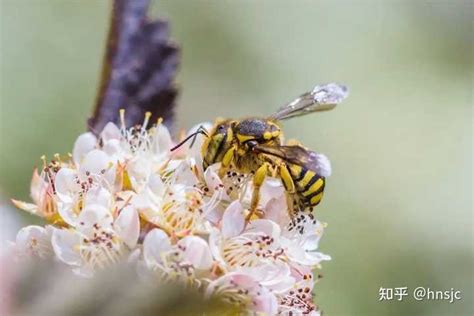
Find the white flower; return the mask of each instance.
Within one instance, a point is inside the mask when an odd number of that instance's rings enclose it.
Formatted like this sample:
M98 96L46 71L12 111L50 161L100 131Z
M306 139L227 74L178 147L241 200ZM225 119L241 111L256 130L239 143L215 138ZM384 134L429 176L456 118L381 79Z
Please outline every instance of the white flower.
M197 191L182 185L176 185L167 187L159 188L158 180L154 188L150 187L144 192L132 199L132 203L136 206L142 216L148 221L164 229L169 233L173 232L176 235L180 237L204 231L204 226L206 205L203 200L201 194ZM161 191L159 190L163 189L162 195L155 194L156 190Z
M213 224L217 224L221 219L225 210L225 206L229 204L230 199L226 191L226 187L223 182L219 177L213 167L209 167L201 177L198 173L201 178L201 182L197 183L195 186L199 189L201 194L202 194L205 205L205 209L204 211L206 219L213 223Z
M161 279L165 281L179 281L189 285L193 285L201 283L196 278L196 274L200 271L210 270L213 263L211 252L207 243L204 239L196 236L187 236L180 240L173 246L167 234L162 230L155 228L147 234L143 243L143 255L145 266L152 271Z
M117 218L114 220L112 215L107 209L100 205L91 204L86 206L77 219L77 223L73 228L65 229L55 229L52 236L52 243L55 254L62 261L67 264L75 267L74 271L80 275L91 276L96 269L101 269L118 262L136 245L139 235L139 220L137 212L132 207L127 207L121 210Z
M33 225L22 228L17 234L15 243L11 244L11 249L12 249L17 258L21 258L36 257L44 259L50 257L53 253L51 244L51 240L52 226L46 226L46 228L38 226Z
M115 167L111 161L109 156L100 150L95 149L86 154L79 169L65 168L61 168L56 175L55 180L55 188L59 213L64 221L70 225L74 225L76 218L80 211L85 198L88 196L93 199L98 199L103 202L110 198L108 192L112 191L115 179Z
M279 227L283 227L280 240L281 245L289 259L297 263L312 266L316 266L322 261L331 260L330 256L318 252L319 241L323 233L324 225L314 218L313 214L298 214L295 218L290 219L288 212L282 211L287 209L286 199L283 187L280 181L276 182L272 179L266 181L262 187L262 199L261 203L264 207L264 218L271 220L277 223Z
M318 265L322 261L326 261L331 259L331 257L316 251L319 245L319 241L323 233L324 225L312 216L312 215L302 214L286 227L282 234L281 243L286 252L286 253L291 260L297 263L310 266Z
M221 230L214 228L210 234L209 241L213 254L217 261L221 263L223 269L230 270L242 267L254 267L262 264L284 262L287 258L284 250L280 245L280 227L275 223L269 220L264 219L251 221L246 227L242 206L238 201L234 201L226 210L223 217Z
M172 151L174 143L167 128L159 122L148 129L149 112L145 117L144 124L127 129L121 111L121 127L109 122L97 137L90 132L79 135L69 158L63 159L58 155L44 167L40 174L35 170L31 184L32 204L13 200L16 206L46 219L53 226L28 226L19 231L12 248L17 258L31 257L46 258L53 256L80 275L90 277L96 270L105 269L120 262L136 265L138 274L149 282L176 282L196 288L207 297L217 296L254 314L275 315L320 315L313 301L313 270L330 257L319 252L318 248L324 225L309 214L290 214L285 190L280 179L267 177L261 188L258 211L249 217L250 200L253 193L252 175L229 169L222 176L219 162L203 170L201 147L205 136L198 134L193 146L183 145ZM322 176L329 176L331 171L329 161L323 154L315 154ZM186 134L190 135L202 125L210 131L209 124L198 124Z
M164 170L165 175L172 174L171 176L167 176L164 181L160 176L152 174L140 192L133 197L132 202L140 211L140 214L148 221L166 230L168 233L173 232L179 236L184 236L193 233L200 233L208 231L205 224L206 220L216 223L221 218L223 211L223 207L220 202L227 197L223 186L219 180L218 175L207 170L205 174L201 175L191 160L181 160L176 165L173 170Z
M274 293L279 294L284 293L295 287L295 277L291 273L291 269L289 265L285 262L278 262L274 264L263 264L255 267L243 268L239 268L238 270L254 277L254 279Z
M211 282L207 288L206 292L206 296L209 297L214 295L231 303L247 309L254 312L261 313L265 315L274 315L277 313L278 303L275 295L270 290L263 286L253 277L245 273L230 272L219 278Z
M45 179L47 176L42 172L41 176L35 168L32 178L30 186L30 193L33 203L29 203L17 200L12 199L13 204L17 207L30 213L44 218L52 222L56 221L58 219L57 214L57 206L56 202L54 198L54 192L53 185L51 181Z
M313 288L315 281L311 269L305 266L298 265L294 267L293 266L291 274L296 281L293 286L283 293L278 293L277 296L279 304L278 309L278 315L289 315L290 313L294 315L307 315L316 316L320 314L312 300L313 296Z

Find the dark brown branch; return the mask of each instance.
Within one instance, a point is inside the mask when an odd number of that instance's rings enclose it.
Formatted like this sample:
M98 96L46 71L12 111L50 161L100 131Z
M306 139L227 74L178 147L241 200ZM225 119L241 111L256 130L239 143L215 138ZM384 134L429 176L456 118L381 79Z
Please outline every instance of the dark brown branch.
M128 127L142 122L146 111L152 112L152 122L161 116L166 125L170 126L173 122L175 103L177 92L174 82L174 78L179 64L179 49L169 38L169 32L168 23L162 20L151 21L146 17L150 0L114 0L105 56L104 57L101 78L93 116L88 121L89 129L95 132L99 131L109 122L119 123L119 109L126 108L126 122Z

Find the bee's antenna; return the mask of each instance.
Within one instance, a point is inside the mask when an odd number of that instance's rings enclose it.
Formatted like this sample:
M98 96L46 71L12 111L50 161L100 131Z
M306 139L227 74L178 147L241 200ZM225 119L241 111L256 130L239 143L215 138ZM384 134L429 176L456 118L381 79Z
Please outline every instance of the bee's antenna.
M209 137L207 130L202 126L198 126L200 127L193 133L188 136L182 141L172 148L171 147L170 151L174 151L180 147L184 144L190 139L193 138L193 139L190 145L190 149L192 147L197 137L197 135L201 134L207 137Z
M207 130L201 125L200 125L195 133L194 133L195 135L190 145L190 149L193 146L196 140L198 134L201 134L207 137L209 137Z

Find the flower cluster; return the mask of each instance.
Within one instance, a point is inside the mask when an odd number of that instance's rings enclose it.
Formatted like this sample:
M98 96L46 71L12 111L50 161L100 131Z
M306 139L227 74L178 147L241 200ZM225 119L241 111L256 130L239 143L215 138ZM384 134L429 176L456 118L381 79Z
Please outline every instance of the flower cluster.
M218 164L203 170L200 149L203 139L199 135L192 147L182 146L177 150L170 151L174 143L167 128L159 122L148 129L148 114L143 124L127 129L122 121L121 128L110 122L97 137L91 133L81 134L76 141L72 153L65 157L55 155L53 160L44 162L42 170L34 172L31 184L32 204L13 200L17 207L44 218L49 223L45 227L29 226L20 230L12 247L17 258L32 257L44 258L53 257L71 267L75 273L87 277L118 262L128 262L136 266L139 276L152 282L178 282L186 286L198 288L207 297L218 296L251 312L273 315L320 315L313 301L314 270L331 257L317 251L324 225L308 213L289 219L284 188L278 179L268 178L262 186L258 217L247 218L252 186L250 176L230 170L222 178L218 176Z

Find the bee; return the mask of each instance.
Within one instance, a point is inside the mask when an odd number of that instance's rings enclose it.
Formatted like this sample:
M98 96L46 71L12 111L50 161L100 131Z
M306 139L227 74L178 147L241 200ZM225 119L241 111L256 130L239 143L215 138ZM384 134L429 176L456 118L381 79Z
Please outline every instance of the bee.
M282 132L279 121L311 113L331 110L348 96L347 87L333 83L317 86L311 91L303 94L291 102L278 109L275 113L265 118L254 117L238 120L229 119L217 121L209 133L201 128L182 142L178 146L199 133L207 136L202 146L203 166L204 170L214 163L221 163L218 175L223 176L228 170L234 169L241 173L252 175L254 188L251 200L249 218L257 211L260 195L260 189L266 177L271 176L280 178L286 191L290 214L293 219L300 211L311 210L315 206L319 204L323 196L326 181L325 177L329 175L330 171L329 161L322 155L308 149L298 143L284 145Z

